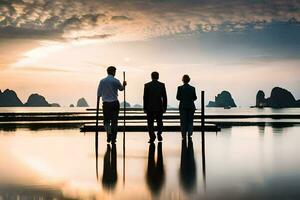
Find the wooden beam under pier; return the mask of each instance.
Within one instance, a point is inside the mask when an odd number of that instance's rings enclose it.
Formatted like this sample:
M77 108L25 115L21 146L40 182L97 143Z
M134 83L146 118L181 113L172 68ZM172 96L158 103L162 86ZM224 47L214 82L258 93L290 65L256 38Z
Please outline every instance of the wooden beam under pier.
M201 131L204 129L205 132L215 132L220 131L220 128L215 125L211 124L205 124L205 126L198 125L194 126L194 132ZM146 132L148 131L148 127L145 125L127 125L125 128L125 132ZM97 130L95 125L85 125L79 129L82 132L95 132L96 130L100 132L105 132L104 126L98 126L98 128ZM168 125L163 127L163 131L166 132L179 132L181 131L181 127L180 126L172 125ZM124 127L123 126L119 126L118 128L118 132L122 132L124 131Z

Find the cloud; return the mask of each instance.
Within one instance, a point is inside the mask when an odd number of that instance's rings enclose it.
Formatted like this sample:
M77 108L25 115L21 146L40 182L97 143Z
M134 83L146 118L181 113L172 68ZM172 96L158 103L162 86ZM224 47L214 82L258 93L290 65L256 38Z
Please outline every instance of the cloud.
M68 70L58 69L43 67L27 67L22 69L22 70L26 71L41 72L64 72L62 73L68 72L72 72Z
M49 29L51 30L45 29L33 29L22 27L7 26L5 27L1 27L0 30L0 35L1 39L5 39L3 38L10 39L8 38L17 39L25 39L23 38L30 39L37 39L35 38L42 39L54 39L52 40L58 39L62 39L61 36L62 32L58 30L53 29L55 30Z
M87 39L93 39L95 40L100 39L104 39L112 37L112 35L110 34L105 34L101 35L97 35L83 36L71 38L72 39L76 40Z
M287 22L292 19L296 22L300 22L300 2L295 0L284 0L262 1L240 1L236 0L226 1L217 0L213 1L189 1L185 0L153 1L128 0L122 1L88 0L75 0L71 1L63 0L1 0L0 5L0 38L17 38L56 39L64 39L93 38L102 39L109 35L111 39L122 40L137 40L170 35L183 34L187 34L197 32L208 32L223 31L227 32L238 31L244 31L250 26L257 30L263 29L265 25L277 21Z
M129 17L125 16L113 16L112 15L111 20L116 21L121 21L126 20L124 21L131 20Z
M37 41L20 39L12 39L8 40L0 40L0 70L6 69L9 67L9 63L13 63L16 62L21 58L22 58L23 53L30 50L30 49L35 48L39 46L39 44Z

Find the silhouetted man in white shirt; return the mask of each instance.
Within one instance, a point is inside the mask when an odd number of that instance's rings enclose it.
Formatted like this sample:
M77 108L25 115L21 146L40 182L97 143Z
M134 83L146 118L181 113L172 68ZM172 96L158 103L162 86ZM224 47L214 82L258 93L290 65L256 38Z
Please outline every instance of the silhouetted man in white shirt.
M118 99L118 90L122 91L124 90L126 85L126 81L123 82L123 84L117 79L114 77L116 73L116 68L113 66L111 66L107 68L107 72L108 76L100 81L98 88L98 97L102 97L103 106L104 126L107 133L107 142L111 142L114 143L116 142L118 123L118 117L120 106Z

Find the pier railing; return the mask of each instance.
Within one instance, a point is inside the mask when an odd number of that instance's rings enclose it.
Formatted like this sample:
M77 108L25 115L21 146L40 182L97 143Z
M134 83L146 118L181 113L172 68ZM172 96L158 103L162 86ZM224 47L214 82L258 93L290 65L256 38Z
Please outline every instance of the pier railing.
M147 120L146 114L145 114L142 109L134 109L128 108L126 115L120 114L119 119L120 122L126 120L126 126L120 124L118 128L119 131L130 131L128 132L135 131L139 132L142 131L148 131L148 128L146 124ZM211 131L215 132L220 130L216 125L211 123L206 125L205 120L205 92L201 90L201 112L197 111L195 115L194 127L194 131ZM163 131L181 131L179 110L170 109L163 116L164 124ZM105 131L102 121L103 117L102 112L99 108L99 97L96 102L98 106L96 110L94 109L87 109L90 111L96 111L96 124L85 124L81 129L81 131L86 132ZM101 120L101 122L98 121Z

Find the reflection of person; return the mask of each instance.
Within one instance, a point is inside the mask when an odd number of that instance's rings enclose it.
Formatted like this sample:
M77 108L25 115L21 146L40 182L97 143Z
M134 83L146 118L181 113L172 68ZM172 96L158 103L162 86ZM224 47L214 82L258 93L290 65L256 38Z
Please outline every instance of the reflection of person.
M115 188L117 181L118 176L117 173L117 160L116 153L117 155L116 149L116 145L114 144L113 143L111 148L110 144L107 144L107 148L106 152L104 156L103 173L102 181L103 187L107 189L111 189Z
M149 143L154 142L156 138L155 134L154 133L154 120L156 120L158 129L157 136L159 141L162 141L162 137L163 121L162 122L163 113L166 112L167 106L167 98L166 89L164 83L162 83L158 81L159 77L159 73L157 72L152 72L151 76L152 80L151 82L145 84L144 88L143 105L144 111L147 115L147 119L149 135L150 138Z
M126 84L125 80L122 85L119 80L114 77L116 73L116 68L113 66L111 66L107 68L107 72L108 76L100 81L98 88L98 98L102 97L103 106L104 126L107 133L107 142L111 142L110 141L114 142L116 141L117 133L118 121L118 117L120 106L118 99L118 90L123 91L126 85Z
M159 141L157 151L157 161L155 164L155 144L153 143L152 142L149 146L148 163L146 176L147 184L152 193L157 194L161 191L162 185L163 187L165 177L163 160L162 145L161 141L160 143Z
M188 191L192 190L195 186L196 182L196 165L194 155L193 143L191 139L189 140L188 141L188 147L187 144L187 140L183 138L182 143L181 155L180 172L180 183L184 190Z
M195 89L193 86L189 85L190 78L188 75L184 75L182 79L182 80L184 84L183 85L178 87L177 93L177 97L176 97L180 102L179 106L180 116L180 120L182 136L184 138L186 137L186 133L188 132L188 136L191 137L193 133L193 122L194 118L195 106L194 102L197 98Z

